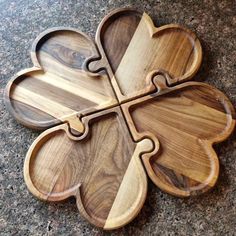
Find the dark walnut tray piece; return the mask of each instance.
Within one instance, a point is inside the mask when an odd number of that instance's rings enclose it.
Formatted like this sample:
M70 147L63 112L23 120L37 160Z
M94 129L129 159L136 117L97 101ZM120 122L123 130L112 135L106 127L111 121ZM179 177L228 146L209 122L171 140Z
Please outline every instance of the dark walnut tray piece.
M224 94L207 84L196 82L189 82L199 69L202 58L202 51L200 43L195 34L179 25L171 24L156 28L148 15L131 9L118 9L106 16L99 25L94 43L89 37L77 30L68 28L56 28L48 30L40 35L33 44L31 55L34 67L20 72L8 83L5 94L6 106L18 121L31 128L45 130L34 142L27 153L24 166L24 176L27 187L38 198L48 201L60 201L74 195L80 213L91 223L105 229L116 229L128 223L140 212L146 198L147 190L147 174L159 189L176 196L185 197L200 194L215 186L219 173L219 162L212 145L226 139L234 129L235 120L233 107Z

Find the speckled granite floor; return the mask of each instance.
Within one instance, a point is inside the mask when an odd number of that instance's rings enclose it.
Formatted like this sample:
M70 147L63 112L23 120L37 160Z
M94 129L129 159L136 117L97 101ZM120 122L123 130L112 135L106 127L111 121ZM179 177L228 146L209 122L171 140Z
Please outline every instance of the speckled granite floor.
M23 180L22 171L24 158L28 148L38 134L18 124L5 109L2 98L2 92L8 80L18 71L31 65L29 50L34 39L38 34L49 27L58 26L68 26L78 28L93 37L97 26L99 22L105 14L116 7L131 6L147 11L154 19L157 25L172 23L180 23L196 32L202 43L204 52L204 60L200 71L195 78L199 80L203 80L226 93L234 105L236 105L236 37L235 33L236 23L236 6L235 1L219 1L215 0L197 1L129 1L120 0L116 1L106 0L78 1L70 0L66 1L52 0L0 0L0 73L1 89L0 112L1 121L0 134L0 235L106 235L110 234L115 235L235 235L236 221L236 133L227 141L216 146L221 165L221 172L218 183L214 190L200 197L188 199L179 199L168 195L160 191L150 182L149 187L149 192L146 203L138 217L128 226L112 232L104 232L90 225L79 214L73 199L57 204L44 203L34 198L27 190Z

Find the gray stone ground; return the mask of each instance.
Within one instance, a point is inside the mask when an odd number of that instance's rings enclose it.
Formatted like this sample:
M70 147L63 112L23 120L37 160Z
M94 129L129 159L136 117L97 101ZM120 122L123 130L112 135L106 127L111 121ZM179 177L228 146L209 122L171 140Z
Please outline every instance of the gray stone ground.
M202 66L195 79L205 81L226 93L234 105L236 105L236 29L236 1L219 1L215 0L197 1L122 1L94 0L90 1L28 0L0 0L0 75L1 86L0 115L1 119L0 136L0 235L141 235L235 235L236 223L236 137L235 132L229 140L216 146L221 165L221 172L218 183L214 190L197 198L185 199L179 199L168 195L162 192L150 182L148 195L145 205L137 218L127 226L112 232L105 232L92 226L82 218L76 208L75 201L71 199L63 203L54 204L50 203L44 203L34 198L27 190L23 180L22 173L23 163L26 152L33 140L37 137L38 133L28 129L17 123L5 109L2 99L2 92L8 80L18 71L31 65L29 50L34 39L39 33L48 28L56 26L68 26L78 28L93 37L99 21L112 9L117 7L130 6L147 11L154 19L157 26L169 23L179 23L195 31L201 40L204 52L204 58Z

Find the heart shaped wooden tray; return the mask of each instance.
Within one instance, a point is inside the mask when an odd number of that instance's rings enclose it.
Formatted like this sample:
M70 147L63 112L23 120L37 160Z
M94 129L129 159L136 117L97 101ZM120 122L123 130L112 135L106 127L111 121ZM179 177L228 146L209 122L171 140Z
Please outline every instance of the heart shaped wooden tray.
M171 194L182 197L199 194L211 188L215 185L219 172L219 162L212 145L227 138L233 130L235 124L233 107L229 101L221 92L207 84L196 82L185 82L193 77L199 68L202 58L201 45L194 33L178 25L168 25L156 28L148 15L131 9L118 9L106 16L98 27L95 43L80 31L68 28L56 28L46 31L37 38L33 45L31 55L34 67L20 72L8 83L5 95L7 107L17 120L29 127L37 129L47 129L34 141L27 154L24 167L24 177L28 188L38 198L48 201L58 201L74 196L81 214L91 223L106 230L120 227L131 221L138 213L142 207L147 193L147 180L146 173L159 188Z
M137 143L133 141L130 135L126 124L119 107L115 107L102 112L99 112L88 116L82 120L85 125L85 131L83 135L78 138L71 135L68 128L68 124L63 124L47 130L38 137L33 144L27 154L24 168L25 178L29 189L33 194L41 199L51 201L58 201L73 196L77 198L77 205L82 215L95 225L106 229L115 228L128 222L138 213L146 198L147 186L147 178L139 156L141 155L148 157L144 152L150 152L153 148L153 144L151 140L145 139Z
M202 51L200 43L195 34L181 26L176 24L171 24L156 28L151 19L147 14L132 10L121 10L117 9L105 17L101 22L98 28L96 36L96 40L101 56L97 62L96 58L90 59L95 62L89 64L90 71L97 71L102 68L106 68L119 101L122 102L155 91L155 87L150 80L150 75L153 71L161 69L167 71L170 76L167 83L171 85L191 79L196 73L200 66L202 58Z
M88 72L84 69L86 61L90 57L99 55L95 45L88 37L79 31L67 28L53 28L42 33L35 41L32 48L31 55L34 67L20 72L9 83L7 89L8 105L15 117L23 124L31 128L40 129L44 129L64 122L68 122L73 130L83 134L83 126L79 118L90 113L117 105L117 100L109 81L108 76L104 73L97 74Z
M235 122L232 117L233 111L233 107L225 96L219 91L207 84L196 82L188 82L172 87L167 87L165 78L159 76L156 81L158 90L155 94L148 95L124 104L122 106L125 117L128 122L131 133L137 141L143 137L149 137L161 145L157 153L149 158L142 158L146 170L149 176L158 187L171 194L182 197L199 194L213 187L216 183L219 172L219 163L218 158L212 146L215 143L221 142L232 132Z

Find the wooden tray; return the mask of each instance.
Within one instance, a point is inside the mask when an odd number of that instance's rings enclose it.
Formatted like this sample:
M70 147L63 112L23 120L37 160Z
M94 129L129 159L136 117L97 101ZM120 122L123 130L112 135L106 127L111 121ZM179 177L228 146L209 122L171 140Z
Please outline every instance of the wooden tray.
M219 162L212 145L227 138L233 130L235 124L233 108L229 101L221 92L206 84L195 82L185 82L193 77L199 68L202 58L202 52L200 42L192 32L178 25L168 25L156 28L147 14L130 9L118 9L106 16L98 27L95 44L85 35L77 30L66 28L56 28L46 31L37 38L33 45L31 55L34 67L20 72L7 85L5 96L7 106L16 119L28 127L39 129L47 129L34 141L27 154L24 167L24 177L28 188L38 198L48 201L58 201L74 196L81 214L91 223L106 230L120 227L131 221L138 213L142 207L147 193L147 174L159 188L171 194L182 197L199 194L211 188L215 185L219 172Z
M200 43L195 34L181 26L176 24L171 24L156 28L151 19L146 13L141 13L131 9L119 9L110 13L101 21L96 34L96 40L101 56L97 62L95 57L91 59L92 62L88 61L88 66L91 71L98 71L102 68L106 68L119 101L123 102L151 92L155 91L155 86L153 86L151 79L152 72L161 69L167 71L170 76L167 82L171 85L191 79L195 74L199 68L202 60L202 49Z
M219 163L218 158L212 146L213 144L218 143L226 139L233 130L235 124L233 107L227 98L218 90L207 84L196 82L188 82L172 87L167 87L165 83L165 77L159 75L156 82L158 92L143 97L124 104L122 106L125 118L128 122L130 130L135 140L139 140L146 136L152 139L159 148L157 152L149 158L142 158L146 170L149 176L158 187L164 191L173 195L181 197L185 197L202 193L213 187L217 180L219 173Z
M20 72L8 83L6 90L6 98L7 106L18 121L31 128L40 129L44 129L64 122L68 122L75 133L83 133L84 126L80 121L80 117L102 109L111 107L118 104L109 80L105 73L91 73L85 70L86 59L99 55L95 45L86 35L77 30L68 28L54 28L46 31L39 35L32 46L31 55L34 67Z
M116 228L125 224L134 218L140 210L146 198L147 186L147 180L145 172L139 156L150 157L145 152L150 152L153 148L153 144L151 140L145 139L137 143L132 140L119 106L101 112L95 113L81 119L85 125L85 131L83 135L79 137L72 136L68 129L68 124L63 124L50 129L44 132L34 141L27 154L24 167L24 174L25 180L30 191L37 197L43 200L54 201L59 201L72 196L76 197L78 208L83 216L96 226L106 229Z

